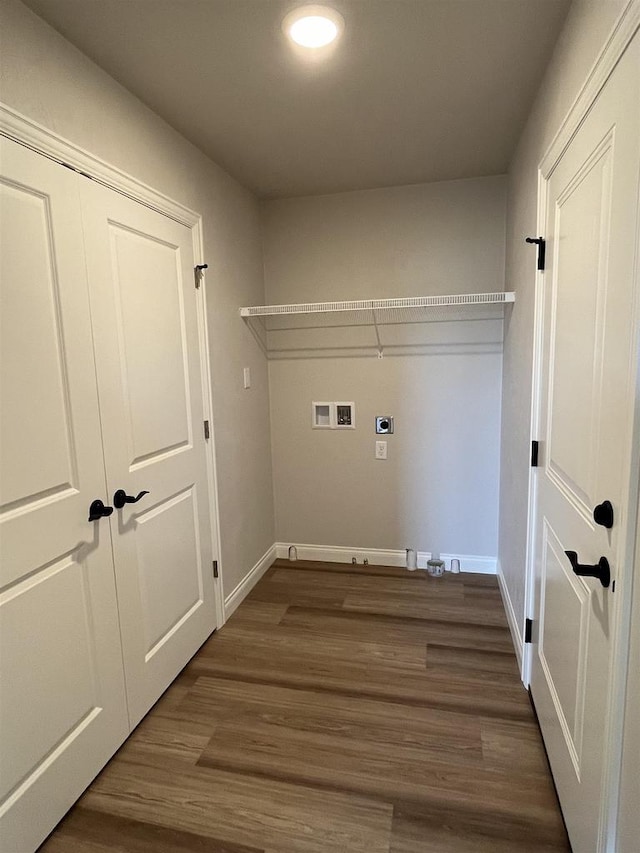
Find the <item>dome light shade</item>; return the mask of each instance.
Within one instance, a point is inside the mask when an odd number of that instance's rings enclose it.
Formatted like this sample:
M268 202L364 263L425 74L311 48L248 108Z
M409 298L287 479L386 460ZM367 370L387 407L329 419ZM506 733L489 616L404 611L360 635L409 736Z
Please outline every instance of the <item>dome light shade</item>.
M322 48L332 43L340 34L344 26L344 21L341 15L331 8L317 5L312 5L296 8L283 19L283 30L293 42L302 47L312 49Z
M290 28L290 36L296 43L304 47L315 48L324 46L335 40L337 33L337 28L333 21L321 16L309 16L300 19L293 23Z

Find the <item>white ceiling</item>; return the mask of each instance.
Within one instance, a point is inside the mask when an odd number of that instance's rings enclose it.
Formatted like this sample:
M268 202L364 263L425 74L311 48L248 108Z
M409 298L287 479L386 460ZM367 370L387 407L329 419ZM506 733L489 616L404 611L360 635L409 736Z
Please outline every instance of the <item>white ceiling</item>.
M329 3L345 17L345 32L330 56L311 64L297 56L281 32L281 20L292 7L304 4L282 0L25 0L29 6L232 175L262 197L286 197L504 173L568 8L569 0L337 0Z

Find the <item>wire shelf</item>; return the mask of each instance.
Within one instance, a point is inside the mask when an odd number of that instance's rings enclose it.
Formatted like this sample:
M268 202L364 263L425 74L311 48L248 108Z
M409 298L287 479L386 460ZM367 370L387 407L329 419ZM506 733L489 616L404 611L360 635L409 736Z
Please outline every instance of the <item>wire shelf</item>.
M255 306L240 308L240 315L245 320L268 357L281 357L283 353L298 352L303 358L305 353L336 348L374 351L382 358L386 339L387 346L401 352L404 347L417 345L416 332L423 324L445 324L463 321L502 320L505 304L515 302L514 292L483 293L444 295ZM443 332L438 337L440 345L445 346L447 334L443 325ZM398 338L401 327L406 327L406 334ZM476 338L479 342L483 336L476 334ZM344 335L337 338L341 329Z
M407 309L511 303L515 301L515 292L493 292L491 293L427 296L345 301L256 306L240 308L241 317L264 317L301 314L322 314L344 312L382 311Z

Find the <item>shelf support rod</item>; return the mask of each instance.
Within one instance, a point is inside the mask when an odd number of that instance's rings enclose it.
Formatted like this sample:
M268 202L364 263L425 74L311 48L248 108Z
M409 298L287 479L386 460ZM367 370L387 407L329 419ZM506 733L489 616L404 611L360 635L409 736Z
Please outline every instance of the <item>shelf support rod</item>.
M267 334L265 322L259 318L245 317L244 319L246 325L259 346L264 355L268 358L268 349L266 339L266 334ZM259 333L259 326L264 332L264 337Z
M379 331L375 309L372 312L372 318L376 336L377 344L377 348L378 358L382 359L384 354L383 349L380 338Z

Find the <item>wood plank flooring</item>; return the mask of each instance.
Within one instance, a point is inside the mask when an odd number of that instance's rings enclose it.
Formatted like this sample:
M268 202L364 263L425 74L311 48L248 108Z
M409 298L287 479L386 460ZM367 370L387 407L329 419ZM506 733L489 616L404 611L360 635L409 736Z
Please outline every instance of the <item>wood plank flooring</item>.
M495 577L451 574L439 579L395 568L276 561L224 628L210 638L42 847L41 853L327 853L551 853L570 851L533 712L521 683Z

